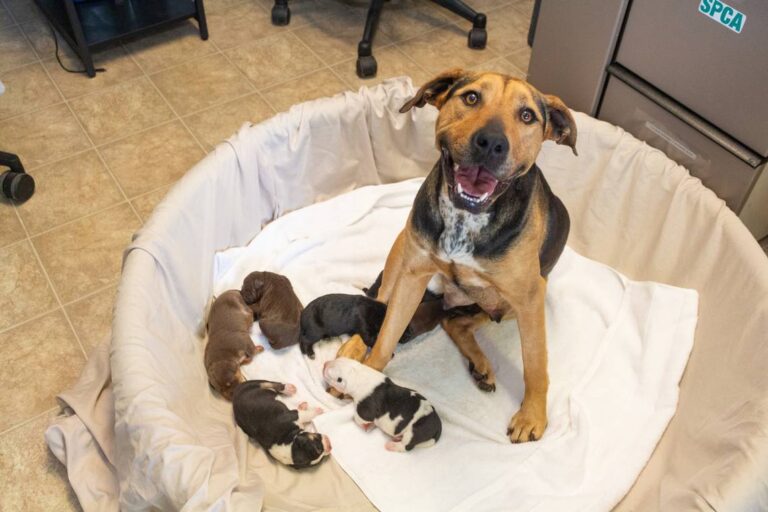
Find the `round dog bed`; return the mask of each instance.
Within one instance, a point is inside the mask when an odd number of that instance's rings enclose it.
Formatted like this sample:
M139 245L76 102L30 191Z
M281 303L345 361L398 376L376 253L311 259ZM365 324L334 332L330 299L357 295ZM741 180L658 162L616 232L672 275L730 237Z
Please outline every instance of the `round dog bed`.
M203 510L373 510L363 494L332 460L301 474L273 463L236 434L229 404L211 396L202 362L201 332L205 308L212 294L216 251L247 244L266 224L282 214L362 186L394 182L425 175L438 157L434 142L435 109L427 108L400 115L397 110L415 91L409 80L398 78L374 88L299 105L257 126L244 126L237 135L215 149L174 187L127 250L114 316L111 358L115 413L115 459L122 509ZM681 385L678 409L647 465L617 510L636 510L710 508L721 510L760 508L768 499L765 481L768 372L764 371L768 353L768 261L751 235L722 201L664 155L610 125L576 113L579 134L577 159L566 149L546 143L538 162L554 191L565 202L573 223L568 244L581 254L610 265L632 279L658 281L699 291L699 323L694 346Z

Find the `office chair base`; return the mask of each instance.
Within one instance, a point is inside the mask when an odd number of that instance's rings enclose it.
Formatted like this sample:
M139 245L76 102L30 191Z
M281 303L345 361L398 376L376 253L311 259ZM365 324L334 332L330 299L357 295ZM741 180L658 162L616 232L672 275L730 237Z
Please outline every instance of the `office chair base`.
M290 23L291 12L287 4L280 4L276 3L273 7L271 11L271 20L273 25L280 26L284 26Z
M0 187L4 196L17 202L22 203L29 199L33 195L35 188L35 183L33 177L23 172L17 172L9 170L0 175Z
M486 47L487 39L487 32L485 28L474 27L469 31L468 36L468 44L469 48L476 49L483 49Z
M358 56L356 63L356 72L358 77L363 78L367 78L374 77L377 72L377 63L375 59L371 54L367 56Z

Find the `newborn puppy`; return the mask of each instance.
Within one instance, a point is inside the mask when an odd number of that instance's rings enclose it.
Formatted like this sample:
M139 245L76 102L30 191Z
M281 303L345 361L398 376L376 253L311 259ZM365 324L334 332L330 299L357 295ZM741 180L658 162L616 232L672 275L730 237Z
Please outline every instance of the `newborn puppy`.
M269 272L256 271L249 274L243 281L241 293L246 303L252 309L254 317L259 323L259 327L274 349L281 349L299 342L300 318L303 307L295 293L289 280L284 276Z
M386 305L363 295L329 294L317 298L308 304L301 316L301 325L300 348L302 353L314 359L313 345L319 340L338 336L345 334L359 334L367 346L372 346L375 341L384 319L386 312ZM407 329L402 338L406 338L409 334Z
M254 355L262 351L263 347L254 345L249 333L253 323L253 314L251 310L245 303L239 291L235 290L230 290L221 294L212 304L208 319L208 342L205 348L204 361L210 385L226 399L231 400L234 387L245 380L240 370L240 365L250 363Z
M369 297L363 295L329 294L318 298L308 304L301 316L300 348L302 353L314 359L313 346L317 341L346 334L350 335L358 334L369 348L373 346L383 323L387 306ZM431 300L420 304L398 343L406 343L418 336L435 328L449 312L444 310L440 300Z
M237 386L234 393L233 404L234 414L236 422L245 433L261 445L270 455L283 464L299 469L310 467L318 463L331 452L331 445L328 436L306 431L301 427L323 412L320 408L309 410L306 402L302 402L296 410L291 410L276 398L278 394L289 396L297 391L294 385L260 380L252 380Z
M432 405L419 393L394 383L382 373L351 359L339 358L324 364L323 376L327 383L341 393L351 396L356 406L354 420L362 428L368 432L374 425L393 438L384 445L389 451L409 451L416 447L427 447L436 443L441 435L442 423Z

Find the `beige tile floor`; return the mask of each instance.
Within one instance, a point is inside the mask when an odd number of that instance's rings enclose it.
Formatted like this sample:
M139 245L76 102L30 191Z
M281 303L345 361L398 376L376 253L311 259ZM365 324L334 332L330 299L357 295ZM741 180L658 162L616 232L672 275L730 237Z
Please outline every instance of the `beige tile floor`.
M37 193L23 206L0 201L0 387L0 511L79 509L67 484L65 470L48 452L41 436L57 409L54 395L74 382L91 349L108 335L122 250L172 184L217 143L231 134L245 121L257 122L302 101L377 82L390 76L409 75L418 83L444 68L458 66L495 69L519 76L525 75L530 52L524 42L533 0L470 0L489 15L489 45L483 52L466 48L467 22L424 0L393 0L386 4L375 48L380 70L375 80L359 80L354 72L356 46L362 30L366 1L291 0L292 21L289 27L272 27L269 18L270 0L206 0L211 39L202 42L192 21L98 52L96 62L109 70L92 79L63 72L54 58L53 38L31 0L0 0L0 78L8 90L0 98L0 150L17 152L37 182ZM64 62L72 68L81 65L67 48L62 48Z

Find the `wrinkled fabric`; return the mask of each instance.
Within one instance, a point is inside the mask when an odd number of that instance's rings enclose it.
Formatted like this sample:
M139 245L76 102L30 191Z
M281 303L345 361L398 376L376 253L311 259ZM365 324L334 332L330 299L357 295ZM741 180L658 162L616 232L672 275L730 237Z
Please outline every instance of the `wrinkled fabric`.
M318 430L331 438L332 455L381 512L473 510L608 510L624 496L649 456L676 408L679 381L693 343L698 296L695 291L655 283L631 281L608 267L587 259L567 247L548 278L546 310L549 379L548 426L542 439L537 443L511 444L505 434L511 415L518 410L524 391L520 337L515 320L482 326L475 335L496 371L496 392L480 392L467 370L467 362L441 328L400 346L384 373L395 381L421 393L433 404L443 422L442 436L436 446L406 454L389 452L383 447L388 438L377 429L365 433L353 421L354 405L331 398L321 376L323 363L334 358L339 343L319 343L314 361L302 356L298 346L274 351L255 325L253 337L265 350L242 370L247 377L294 383L296 395L283 399L294 409L302 400L328 411L313 421ZM305 303L328 293L358 293L375 280L396 237L405 224L422 178L393 184L365 187L285 215L269 224L247 247L227 250L216 258L215 294L237 287L254 268L288 276L299 298Z
M66 466L71 484L84 510L104 512L119 510L118 501L118 484L114 464L114 400L111 389L109 359L109 343L105 340L92 351L79 379L73 388L61 393L58 398L64 412L56 417L45 433L45 439L52 453Z
M301 475L272 463L245 441L233 426L230 406L213 398L206 383L199 332L212 289L214 253L246 244L275 216L359 187L424 176L436 160L433 108L415 109L404 115L397 110L415 91L408 79L395 79L374 88L305 103L256 126L247 125L202 160L173 187L127 251L115 309L110 357L115 423L98 429L113 435L115 479L118 483L121 510L252 510L371 510L365 497L333 460ZM696 340L680 386L678 409L644 470L617 509L622 510L686 510L710 507L719 510L756 510L768 508L767 468L768 374L764 369L768 354L768 260L737 217L685 170L620 129L577 113L579 158L573 158L569 150L546 142L538 161L552 187L567 206L572 219L569 246L585 257L607 264L632 280L649 280L697 290L700 298ZM66 436L69 453L85 454L100 449L97 436ZM72 482L99 478L100 468L88 465L73 475L74 459L67 462ZM85 409L80 420L86 426L97 416ZM82 495L75 484L81 504L96 500ZM191 456L196 462L194 468L184 462Z

